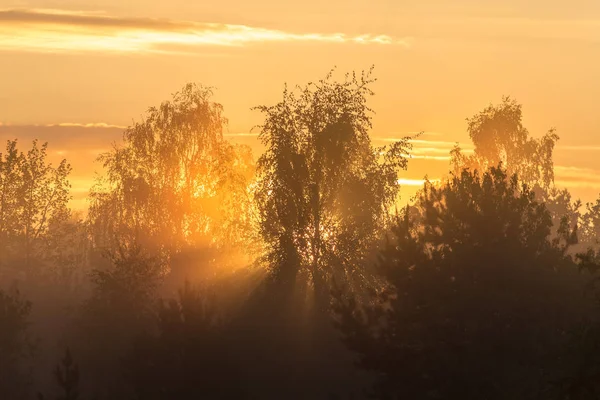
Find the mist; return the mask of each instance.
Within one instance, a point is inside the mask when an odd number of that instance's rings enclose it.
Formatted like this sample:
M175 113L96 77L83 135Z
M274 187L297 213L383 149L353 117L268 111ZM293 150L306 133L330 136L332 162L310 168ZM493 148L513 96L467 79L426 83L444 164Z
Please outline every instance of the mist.
M533 135L524 124L522 104L510 96L501 97L467 118L464 129L471 142L451 145L424 132L382 140L373 137L371 100L377 70L341 74L336 69L315 82L285 89L277 102L253 108L262 122L253 130L260 142L259 151L230 135L225 108L214 99L215 90L201 83L188 83L169 98L153 106L95 159L98 172L85 194L85 202L74 204L73 177L82 174L68 159L82 139L53 134L49 126L42 141L25 134L8 139L0 157L0 399L140 399L597 399L600 367L598 305L600 199L585 204L556 182L554 155L561 133L553 128ZM426 151L446 163L441 178L408 179L405 174L410 165L424 157ZM121 128L114 126L88 126L81 129L105 129L114 137ZM54 139L69 152L49 154ZM400 189L410 185L411 196Z

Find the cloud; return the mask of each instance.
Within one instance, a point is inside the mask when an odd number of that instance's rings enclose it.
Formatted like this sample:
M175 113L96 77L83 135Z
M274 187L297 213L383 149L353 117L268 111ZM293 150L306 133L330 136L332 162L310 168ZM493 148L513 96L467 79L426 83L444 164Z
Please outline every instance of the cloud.
M394 32L398 34L409 34L421 43L425 43L430 40L439 41L458 41L464 43L468 42L480 44L484 41L490 42L497 41L511 41L517 45L529 41L551 41L555 43L566 41L575 41L593 43L600 43L600 19L593 15L586 17L573 18L565 17L546 18L534 17L511 17L497 16L483 17L456 16L450 17L446 15L435 16L430 15L399 16Z
M115 125L104 123L88 123L84 124L78 123L58 123L60 124L50 125L45 125L48 127L58 126L61 127L70 127L93 128L113 128L123 130L127 128L124 126Z
M570 166L563 166L557 165L554 167L555 173L555 183L557 186L561 186L569 188L600 188L600 171L589 168L585 168Z
M297 42L372 44L410 46L410 38L396 38L381 34L366 34L353 36L342 33L298 33L244 25L183 21L161 19L116 17L98 13L75 12L56 10L0 10L0 50L44 52L74 52L163 53L196 54L200 47L215 46L233 47L256 43Z
M557 150L572 151L600 151L600 146L588 145L589 146L581 145L577 145L575 146L557 146Z
M421 139L412 139L408 141L413 147L411 151L407 154L411 159L437 161L449 162L450 158L450 152L458 142L452 141L433 140ZM374 138L374 141L391 142L402 140L400 137L381 137L377 138ZM461 146L461 149L464 154L468 154L473 153L473 148L468 146L467 147ZM442 134L431 133L431 136L438 136Z
M408 186L422 186L425 184L426 180L422 179L413 179L401 178L397 180L397 184ZM429 179L429 182L438 182L441 180L439 179Z
M421 145L421 144L442 146L451 149L457 144L459 144L462 150L470 147L471 146L463 147L459 142L455 141L429 140L425 139L410 139L409 142L413 144ZM376 141L393 142L403 140L403 137L376 137L372 140ZM410 136L415 134L411 132L406 134L406 136ZM434 136L441 134L433 133L427 133Z
M411 154L410 157L412 159L420 159L436 161L448 161L450 160L450 156L445 156L429 155L425 155Z
M555 179L554 183L557 187L561 187L569 189L600 189L600 181L573 180L573 179L564 180L560 179Z
M109 148L111 143L122 139L124 127L105 123L57 123L59 124L39 125L18 125L0 124L0 139L4 142L7 140L17 139L21 142L30 142L37 138L41 142L49 142L50 149L59 149L60 151L75 150L82 148L94 147L95 148L102 147Z
M429 147L413 146L413 148L411 152L413 154L448 154L450 150L448 148L438 147ZM473 151L472 150L461 150L465 153L469 153Z

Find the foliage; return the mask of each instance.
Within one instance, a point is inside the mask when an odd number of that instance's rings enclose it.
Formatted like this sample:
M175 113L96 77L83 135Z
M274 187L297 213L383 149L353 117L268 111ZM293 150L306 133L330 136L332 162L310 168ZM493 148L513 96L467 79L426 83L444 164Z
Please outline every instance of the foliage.
M474 155L465 157L458 146L452 151L452 163L456 174L466 167L483 171L502 163L509 176L517 174L522 181L532 186L536 184L545 189L549 188L554 181L553 152L556 143L559 137L552 129L539 139L534 139L529 136L529 131L522 125L522 106L509 97L504 97L502 103L498 105L490 105L479 113L468 119L468 132L474 146Z
M167 302L161 301L156 322L157 326L157 333L144 335L137 339L134 354L130 361L130 376L138 396L143 399L242 398L243 389L239 384L240 377L236 372L236 357L227 353L233 350L227 346L230 332L226 331L217 311L215 298L204 289L197 288L186 282L185 286L180 290L178 299L173 299Z
M89 219L95 245L101 249L114 249L141 246L148 252L169 257L188 245L207 244L220 246L226 243L240 243L249 238L251 220L249 211L250 203L247 187L254 173L251 151L247 147L230 144L223 139L223 127L226 123L221 105L211 101L212 89L188 84L169 101L164 102L158 107L152 107L143 121L128 128L124 134L124 145L100 156L107 173L106 177L98 180L90 195Z
M31 308L31 303L22 299L18 291L7 293L0 289L0 398L7 399L21 399L26 395L29 382L29 377L23 361L32 356L33 343L28 331L28 320Z
M584 212L581 214L580 223L580 234L582 241L590 246L598 248L598 238L600 234L600 198L592 203L586 203Z
M399 170L407 167L406 153L409 146L406 139L387 147L373 148L368 132L371 127L370 110L367 105L367 97L373 94L369 86L374 82L369 71L358 77L354 74L347 75L343 82L334 81L330 73L325 79L294 91L284 90L282 101L275 105L257 107L265 116L259 137L267 149L259 158L256 198L260 219L260 232L267 247L267 261L272 269L274 280L284 285L302 284L303 278L322 298L328 291L327 286L332 278L348 281L359 277L360 271L356 270L377 238L386 221L387 211L397 198Z
M363 367L380 373L383 377L377 392L379 396L417 398L531 398L540 390L549 389L551 380L562 372L558 354L567 342L565 334L586 310L583 279L567 252L573 240L571 231L564 230L564 241L550 239L552 220L544 205L537 202L532 191L501 169L493 168L481 174L465 170L440 187L427 184L410 217L408 210L396 221L386 246L380 252L379 271L387 283L384 290L375 295L373 304L360 305L342 292L338 292L340 325L350 347L360 354Z
M80 335L86 340L80 344L81 352L86 362L85 369L95 376L94 393L104 391L110 398L119 398L114 391L119 391L124 382L124 372L122 364L122 357L131 351L134 338L152 329L158 295L157 291L162 275L161 263L146 255L139 248L108 255L111 266L104 269L94 269L91 278L93 284L91 296L84 303L79 320L81 330ZM120 393L124 397L127 393Z
M62 291L69 290L75 291L81 288L87 281L87 276L91 264L90 257L91 244L86 225L82 218L74 213L69 219L58 224L52 224L49 228L46 239L47 246L46 253L46 258L50 261L50 265L53 272L52 276L54 284L60 282Z
M360 392L369 376L377 378L371 394L377 398L438 399L593 399L600 393L600 321L598 317L600 270L600 200L584 206L565 189L554 187L553 153L558 137L553 130L535 140L523 125L522 106L508 96L466 120L474 149L471 156L456 146L451 153L452 174L438 184L427 181L414 204L393 216L398 197L400 171L407 168L411 137L377 149L370 140L372 110L367 106L374 80L371 71L335 80L332 72L318 82L284 92L280 102L256 108L264 118L258 137L267 148L255 165L250 149L224 140L225 117L210 88L189 84L124 131L123 143L99 157L106 172L92 187L87 220L68 210L70 166L64 160L56 168L47 162L47 144L21 152L12 140L0 156L0 399L25 399L32 385L45 392L39 373L54 366L53 348L67 349L54 373L60 400L74 400L92 393L109 400L225 398L341 398ZM27 369L33 350L31 320L48 353L37 357L38 371ZM1 291L7 281L21 277L28 302L17 293ZM187 283L173 296L184 276L207 286ZM78 353L77 365L71 356L71 347ZM356 354L360 371L351 365ZM333 299L335 327L331 325ZM86 378L80 379L79 364Z
M67 347L64 357L61 361L62 366L57 366L55 370L55 377L58 384L65 393L56 400L77 400L79 397L77 388L79 381L79 371L78 367L74 362L69 349Z
M565 189L559 189L554 186L554 175L553 152L559 137L552 128L543 137L536 139L530 137L529 131L523 126L522 106L510 97L504 97L501 104L491 105L467 120L468 124L468 132L474 147L474 153L468 157L457 144L451 152L451 166L454 174L459 175L464 168L482 172L501 164L509 176L515 175L535 193L538 201L545 204L552 217L553 223L553 237L558 238L561 224L566 223L570 229L578 229L580 201L572 201L569 191Z
M68 176L71 171L70 165L64 159L56 168L47 162L47 142L40 147L35 140L30 150L24 153L17 150L17 140L7 141L6 154L0 154L0 275L5 267L23 266L27 274L32 273L33 263L44 261L48 246L47 237L52 227L61 226L71 215L66 203L70 200Z

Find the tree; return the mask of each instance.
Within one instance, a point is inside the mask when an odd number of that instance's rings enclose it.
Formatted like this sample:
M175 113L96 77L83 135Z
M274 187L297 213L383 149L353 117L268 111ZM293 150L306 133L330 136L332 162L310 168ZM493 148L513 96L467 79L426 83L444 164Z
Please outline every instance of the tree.
M439 187L427 183L414 208L398 217L377 263L384 284L368 304L360 304L343 292L337 293L339 322L347 344L361 355L361 366L379 373L382 379L376 389L377 398L532 398L553 386L549 383L564 373L560 358L568 340L568 331L575 327L581 317L591 315L591 305L583 298L585 282L567 251L574 242L573 232L563 226L562 239L551 240L552 219L544 205L536 201L533 191L520 183L516 177L509 178L505 170L493 168L482 173L464 170Z
M510 97L504 97L501 104L489 106L479 113L468 119L468 132L474 146L474 154L466 157L458 146L452 151L452 162L455 174L460 174L461 170L466 167L483 172L491 167L496 167L501 162L509 175L517 174L521 181L531 186L538 185L544 189L550 188L554 181L553 152L555 145L559 138L553 129L549 130L544 136L539 139L531 138L529 132L522 124L522 106Z
M78 388L79 382L79 368L74 362L70 351L67 347L64 357L54 371L54 377L58 385L61 389L61 395L57 396L55 400L79 400L79 394ZM38 400L44 400L44 396L42 394L38 394Z
M18 217L20 212L19 195L22 189L21 168L23 161L23 154L18 152L15 141L7 141L6 155L0 154L0 182L1 186L0 195L0 253L2 256L0 259L0 265L5 266L7 255L14 251L15 240L21 233L20 225Z
M250 202L247 190L254 171L250 149L244 146L232 145L222 138L223 127L226 123L221 105L212 101L212 89L189 83L170 100L150 109L144 120L128 128L124 134L124 145L102 155L100 159L106 169L106 176L98 180L90 195L89 220L96 248L113 250L141 245L145 251L167 259L188 246L223 246L228 243L236 244L248 239L251 221L249 212Z
M28 320L31 308L31 303L22 299L18 291L9 294L0 289L0 398L19 400L26 397L29 383L29 377L23 362L32 355L33 343L28 333Z
M66 348L64 355L59 364L54 370L54 378L55 382L60 389L60 394L53 398L56 400L81 400L79 387L80 385L80 376L79 367L75 362L69 348ZM42 393L38 393L38 400L45 400L46 398Z
M49 260L52 271L52 282L58 285L63 293L81 290L85 283L87 283L91 265L91 249L92 245L87 227L83 218L80 214L73 213L68 220L63 221L51 224L48 229L45 240L46 245L45 254L45 258Z
M585 206L585 210L582 214L580 220L581 241L591 247L597 248L598 244L598 239L600 236L600 198L592 203L588 202Z
M582 272L591 274L591 278L588 283L587 290L596 305L595 313L585 320L574 329L571 342L565 357L568 367L562 377L555 382L560 390L557 398L561 400L580 400L597 399L600 392L600 321L597 307L600 303L600 295L599 286L600 278L597 274L600 270L600 252L597 247L590 247L576 254L576 261ZM596 211L590 209L592 205L588 204L588 214ZM587 222L584 216L583 221Z
M45 261L43 254L47 247L46 237L52 226L59 226L71 216L67 205L70 198L68 176L72 168L64 159L56 168L46 161L47 153L47 142L39 148L36 140L27 154L17 150L17 140L7 142L6 154L0 154L0 221L0 268L7 267L9 263L20 265L24 264L26 273L31 273L34 265Z
M179 298L160 302L156 323L156 333L148 333L136 339L135 351L129 362L129 376L139 398L151 399L236 398L244 398L244 389L240 382L241 372L236 369L238 357L231 348L236 332L228 330L216 303L216 298L205 289L197 288L187 282L179 292Z
M260 217L260 232L267 248L266 259L272 271L274 281L290 294L294 285L311 287L321 306L327 306L329 286L332 279L359 280L360 272L356 267L361 265L385 224L388 210L398 198L398 170L406 168L409 145L406 138L388 147L373 148L368 132L371 127L370 110L367 105L367 97L373 94L369 86L374 82L370 71L359 76L348 74L343 82L333 81L331 72L325 79L294 91L284 90L282 101L272 106L257 107L266 116L258 137L267 148L257 163L258 177L256 199Z
M63 391L65 393L56 400L77 400L79 397L78 393L79 373L78 366L74 362L69 349L67 347L64 357L61 361L62 366L57 366L55 370L55 377L57 382Z
M161 263L145 254L140 248L133 248L109 256L110 266L106 268L93 270L91 275L92 291L90 298L86 300L82 308L79 320L81 342L79 347L84 369L96 378L90 391L94 393L103 393L110 398L128 398L130 388L126 384L125 370L122 358L132 351L134 339L141 334L152 330L158 296L157 290L164 272Z
M576 228L579 222L579 210L581 202L572 200L568 189L559 189L554 186L554 175L553 152L559 138L554 129L550 129L545 135L538 139L532 138L522 122L522 106L510 97L504 97L499 105L490 105L472 117L467 119L469 135L474 146L474 153L468 157L457 144L451 152L451 169L454 174L459 175L465 167L482 173L492 167L496 167L501 163L509 176L518 175L520 180L533 190L539 202L545 203L552 216L554 229L553 234L556 238L562 223L567 223L571 229Z

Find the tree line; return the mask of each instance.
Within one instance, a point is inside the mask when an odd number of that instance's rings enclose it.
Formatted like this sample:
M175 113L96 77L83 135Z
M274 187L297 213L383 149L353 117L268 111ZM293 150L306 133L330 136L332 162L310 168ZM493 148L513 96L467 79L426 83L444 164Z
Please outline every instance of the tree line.
M98 158L105 172L93 182L86 216L68 209L71 168L66 160L55 167L47 161L47 144L34 143L25 153L13 139L0 156L0 399L118 400L207 399L403 399L600 399L599 249L600 199L584 205L554 183L553 152L559 137L552 129L536 140L522 124L522 106L509 96L467 119L467 129L475 151L468 155L457 145L450 153L449 174L437 183L427 180L413 201L399 200L399 178L410 162L413 136L382 147L372 145L372 111L368 105L374 79L372 70L335 79L332 73L319 81L284 91L278 104L255 107L264 120L257 128L265 150L256 160L249 147L229 142L222 136L227 120L210 87L190 83L124 131L123 140Z

